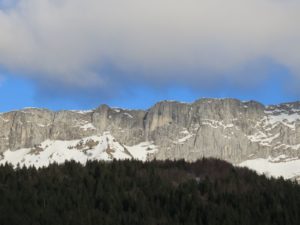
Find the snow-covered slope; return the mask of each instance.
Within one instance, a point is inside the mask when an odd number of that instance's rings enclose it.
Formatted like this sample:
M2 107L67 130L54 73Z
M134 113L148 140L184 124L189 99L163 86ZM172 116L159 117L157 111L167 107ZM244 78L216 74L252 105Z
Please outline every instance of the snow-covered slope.
M47 166L52 163L63 163L72 160L85 164L87 160L104 160L108 161L114 159L124 160L125 159L136 159L144 161L146 160L148 155L152 154L157 151L156 146L151 143L147 142L132 146L127 146L120 144L109 132L105 132L101 135L96 135L78 140L65 141L57 140L47 140L32 148L25 148L13 151L8 150L0 155L0 164L10 163L15 166L31 166L40 167Z
M253 170L254 170L260 174L265 174L266 176L275 177L282 177L286 179L294 179L298 180L300 175L300 160L297 156L297 158L289 158L285 155L281 155L281 156L275 158L271 158L265 159L261 158L244 161L243 163L239 164L239 166L243 167L247 167Z

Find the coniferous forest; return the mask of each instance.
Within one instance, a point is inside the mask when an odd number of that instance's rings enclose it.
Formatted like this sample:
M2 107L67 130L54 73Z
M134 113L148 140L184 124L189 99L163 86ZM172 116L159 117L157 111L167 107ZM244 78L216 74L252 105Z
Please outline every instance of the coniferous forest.
M0 225L95 225L189 225L200 224L215 225L269 225L300 225L300 186L293 182L280 179L269 179L245 168L236 168L224 161L212 159L203 159L193 163L189 163L182 161L154 161L144 163L137 161L89 162L84 166L74 162L68 162L63 165L53 165L38 170L34 168L22 168L14 169L9 165L0 166Z

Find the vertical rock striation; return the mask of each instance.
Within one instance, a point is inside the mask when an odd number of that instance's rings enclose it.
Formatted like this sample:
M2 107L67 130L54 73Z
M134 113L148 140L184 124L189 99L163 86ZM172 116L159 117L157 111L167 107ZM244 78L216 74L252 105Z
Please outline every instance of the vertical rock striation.
M83 138L108 131L121 143L128 146L147 141L154 142L160 150L151 158L164 159L180 159L195 160L202 157L215 157L224 159L234 163L238 163L248 159L260 157L265 158L269 156L275 157L282 154L292 157L300 157L300 102L266 106L254 101L243 102L236 99L211 99L207 98L198 100L191 104L172 101L163 101L156 104L148 110L128 110L117 108L111 108L106 105L102 105L94 110L88 111L61 111L55 112L45 109L27 108L22 110L4 113L0 114L0 153L9 150L16 150L22 148L31 148L46 140L71 140Z

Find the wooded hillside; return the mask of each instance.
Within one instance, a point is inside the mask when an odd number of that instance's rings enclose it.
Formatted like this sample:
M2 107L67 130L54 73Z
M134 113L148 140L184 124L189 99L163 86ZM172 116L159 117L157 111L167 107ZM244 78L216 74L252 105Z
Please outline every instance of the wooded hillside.
M143 162L135 161L89 162L84 166L74 162L69 162L62 165L52 165L47 168L37 170L33 168L21 168L14 170L10 165L0 166L0 225L90 225L94 224L111 225L190 225L198 224L217 225L245 225L256 224L285 225L300 224L300 186L295 183L281 179L269 179L245 168L235 168L230 164L221 160L209 159L204 159L194 163L162 161Z

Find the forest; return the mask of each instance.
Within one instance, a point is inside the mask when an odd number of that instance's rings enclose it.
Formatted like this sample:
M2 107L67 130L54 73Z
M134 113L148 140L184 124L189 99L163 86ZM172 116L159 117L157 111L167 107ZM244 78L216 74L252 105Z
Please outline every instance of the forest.
M263 175L257 175L254 171L244 168L237 168L226 162L220 160L204 158L192 163L181 161L158 161L144 162L136 161L88 162L84 165L71 161L61 165L55 164L45 168L37 169L33 167L15 169L10 165L0 166L0 225L137 225L251 225L300 225L300 187L297 183L282 179L268 178Z

